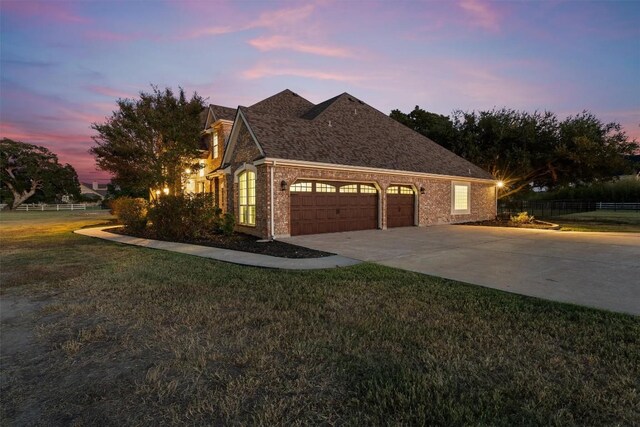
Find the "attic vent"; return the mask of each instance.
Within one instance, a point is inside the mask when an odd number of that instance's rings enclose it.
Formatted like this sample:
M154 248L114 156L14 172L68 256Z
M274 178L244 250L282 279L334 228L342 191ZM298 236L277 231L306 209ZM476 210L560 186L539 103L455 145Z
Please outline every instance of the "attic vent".
M354 108L354 115L357 115L357 110L358 109Z
M328 121L328 126L331 127L332 127L331 120Z

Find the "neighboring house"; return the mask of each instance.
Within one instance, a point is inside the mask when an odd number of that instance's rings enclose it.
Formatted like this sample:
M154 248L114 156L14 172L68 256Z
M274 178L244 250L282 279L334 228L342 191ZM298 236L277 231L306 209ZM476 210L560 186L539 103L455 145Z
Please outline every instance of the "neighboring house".
M238 231L266 238L275 238L293 235L465 222L492 219L496 214L496 180L488 173L349 94L345 93L315 105L287 89L249 107L228 108L211 104L203 116L205 142L201 161L203 168L191 174L184 187L190 192L212 192L218 205L225 211L235 214Z
M101 185L95 181L91 183L80 183L80 191L81 195L86 197L93 198L97 200L103 200L107 193L107 184Z

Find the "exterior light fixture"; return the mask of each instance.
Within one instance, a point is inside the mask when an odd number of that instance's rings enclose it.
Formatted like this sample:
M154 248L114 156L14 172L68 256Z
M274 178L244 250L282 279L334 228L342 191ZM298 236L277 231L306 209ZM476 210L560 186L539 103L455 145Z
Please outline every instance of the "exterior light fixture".
M501 180L496 183L497 188L503 188L504 186L504 182Z
M281 189L282 191L286 191L287 189L287 182L283 180L282 180L280 184Z
M167 187L166 186L163 190L164 194L167 195L169 194L169 188Z
M190 168L186 168L188 169L185 169L185 173L187 174L191 174L191 172L192 172Z
M420 187L420 194L423 194L424 195L426 191L424 187Z
M161 192L159 191L161 190L156 190L155 193L158 197L159 196Z

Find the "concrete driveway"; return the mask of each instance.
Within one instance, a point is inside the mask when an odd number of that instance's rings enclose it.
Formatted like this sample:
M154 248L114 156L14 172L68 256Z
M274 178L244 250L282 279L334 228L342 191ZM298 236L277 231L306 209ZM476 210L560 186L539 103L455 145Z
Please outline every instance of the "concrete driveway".
M415 227L291 237L283 240L294 244L335 253L348 257L521 294L615 311L640 315L640 234L628 233L591 233L452 225L422 228Z

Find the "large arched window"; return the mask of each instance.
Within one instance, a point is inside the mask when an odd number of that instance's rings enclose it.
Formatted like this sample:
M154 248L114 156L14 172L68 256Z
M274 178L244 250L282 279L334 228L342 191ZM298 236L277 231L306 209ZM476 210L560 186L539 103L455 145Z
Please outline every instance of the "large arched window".
M239 213L238 222L242 225L255 226L256 222L256 195L255 191L256 185L256 175L254 171L249 170L245 170L238 175L239 191Z

